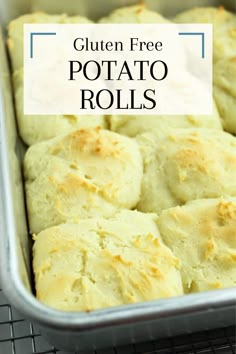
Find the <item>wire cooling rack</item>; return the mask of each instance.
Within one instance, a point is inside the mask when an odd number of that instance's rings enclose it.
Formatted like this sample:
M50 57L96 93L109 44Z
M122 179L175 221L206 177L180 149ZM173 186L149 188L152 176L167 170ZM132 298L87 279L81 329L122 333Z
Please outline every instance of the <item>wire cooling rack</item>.
M78 352L73 354L205 354L209 353L218 354L236 354L235 331L235 327L226 327L228 328L219 329L212 331L207 331L196 333L160 340L156 342L152 342L113 348L106 350L99 350L91 352ZM69 354L68 352L64 352L50 346L29 321L23 319L7 301L2 290L0 288L0 354Z

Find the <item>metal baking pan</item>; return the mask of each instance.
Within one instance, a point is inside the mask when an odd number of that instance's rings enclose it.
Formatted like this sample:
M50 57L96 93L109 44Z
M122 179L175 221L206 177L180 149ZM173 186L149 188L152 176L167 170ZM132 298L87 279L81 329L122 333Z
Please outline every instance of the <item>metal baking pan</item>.
M21 166L24 147L17 135L13 100L8 59L2 30L0 36L0 271L4 290L9 301L27 318L37 325L49 342L55 346L67 350L92 350L135 342L135 343L183 333L228 326L235 323L236 295L236 288L199 293L172 298L99 310L89 313L68 313L54 310L40 303L33 294L33 287L31 264L31 249L32 245L27 230L27 221L25 209L23 185ZM93 18L107 14L112 8L135 2L121 0L113 1L97 0L95 6L93 0L68 0L68 13L83 13ZM219 2L210 0L188 1L157 0L147 1L152 9L158 10L167 16L171 16L184 9L199 5L219 5ZM6 23L13 17L30 10L30 0L12 1L2 0L0 4L0 11L2 24ZM61 6L66 11L64 0L34 0L34 8L56 13L60 12ZM235 11L235 0L220 1L228 9ZM100 9L96 15L95 9Z

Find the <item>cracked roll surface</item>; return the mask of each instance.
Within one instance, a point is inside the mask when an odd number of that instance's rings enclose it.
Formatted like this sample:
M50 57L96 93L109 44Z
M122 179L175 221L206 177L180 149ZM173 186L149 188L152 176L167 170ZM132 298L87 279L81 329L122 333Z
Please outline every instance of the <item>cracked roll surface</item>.
M90 311L102 308L151 300L183 294L182 282L179 271L180 263L168 247L163 244L159 237L158 230L155 223L155 216L131 211L123 211L112 219L96 219L82 220L77 224L63 224L43 231L37 235L33 250L34 254L33 264L35 277L37 298L45 304L54 308L66 311Z
M143 158L144 168L144 176L142 182L142 186L141 197L137 207L140 211L160 213L164 209L183 204L191 200L205 198L216 198L222 196L236 196L236 138L225 132L217 130L199 129L179 129L158 138L154 134L148 133L140 134L137 138Z
M135 207L140 196L142 173L142 160L138 145L135 140L100 128L92 128L88 129L81 129L73 133L33 145L28 150L25 157L24 166L27 206L31 232L38 232L46 228L68 221L77 221L81 218L96 216L110 216L118 209L125 208L130 209Z
M219 199L200 200L192 201L181 207L171 208L163 211L160 216L158 222L160 232L163 239L181 261L181 273L185 292L194 292L236 286L236 198L217 198Z

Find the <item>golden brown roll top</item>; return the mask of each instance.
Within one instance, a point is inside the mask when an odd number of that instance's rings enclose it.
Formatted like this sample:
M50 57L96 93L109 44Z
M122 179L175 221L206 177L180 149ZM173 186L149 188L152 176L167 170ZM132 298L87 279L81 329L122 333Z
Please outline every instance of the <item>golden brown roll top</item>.
M181 207L177 207L166 210L161 213L158 223L161 235L166 244L170 247L176 256L180 258L182 266L181 271L185 292L191 292L208 290L236 286L236 198L217 198L219 199L200 200L192 201Z
M32 146L26 153L24 165L26 187L27 205L31 232L38 232L48 227L68 221L77 221L81 218L96 216L110 216L118 209L125 208L129 209L134 208L139 200L140 194L142 174L142 160L138 145L134 140L109 131L98 128L82 129L68 135L55 138Z
M42 232L37 236L34 246L34 268L37 296L40 301L54 308L66 311L89 311L105 307L116 306L184 294L179 270L180 262L162 242L159 237L158 229L154 224L154 216L131 211L123 211L115 217L109 220L99 219L82 220L77 224L65 224L50 228Z
M236 196L236 138L227 133L218 130L196 129L179 129L158 138L154 135L150 133L141 134L137 138L143 158L144 166L144 174L142 185L141 199L138 205L139 210L147 212L155 212L159 213L164 209L174 206L183 204L191 200L205 198L214 198L222 196Z

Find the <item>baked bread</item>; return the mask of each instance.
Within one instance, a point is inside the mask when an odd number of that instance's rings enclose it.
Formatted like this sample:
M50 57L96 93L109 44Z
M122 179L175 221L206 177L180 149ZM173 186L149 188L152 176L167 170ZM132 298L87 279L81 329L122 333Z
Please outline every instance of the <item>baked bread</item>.
M142 173L142 160L138 145L133 139L99 128L82 129L68 135L64 135L50 140L33 145L28 150L25 157L24 168L27 203L30 231L36 233L51 226L70 221L76 222L80 219L96 216L111 216L118 209L126 208L130 209L135 207L140 196Z
M140 115L136 116L116 115L109 116L108 121L111 130L127 136L134 137L139 134L145 132L150 131L157 130L157 132L161 130L166 131L170 129L181 128L195 128L201 127L218 129L222 129L221 122L215 103L214 102L213 110L213 114L208 116L204 116L202 115L198 116L190 115L183 116L179 115L175 116L167 115L160 115L146 116Z
M174 128L195 127L200 127L217 128L221 129L221 122L215 104L213 115L205 116L179 116L162 116L164 115L156 116L141 116L113 115L108 117L108 122L111 130L119 133L133 137L143 132L155 129L159 130L160 129L172 127ZM118 9L114 11L108 16L100 20L99 23L157 23L155 24L171 23L171 22L158 13L147 9L144 4L139 4L141 5L130 6ZM181 65L183 65L185 61L184 56L180 61Z
M169 23L171 22L158 13L147 9L145 5L146 4L138 4L138 5L123 7L115 10L110 14L106 17L99 19L99 23L136 23L134 24L143 23Z
M24 115L23 104L23 99L24 95L23 90L23 78L24 74L23 69L20 69L15 72L13 76L14 87L16 108L17 118L19 133L23 141L28 145L32 145L41 141L49 139L62 134L66 134L76 130L80 128L89 127L94 127L99 126L105 129L106 125L104 116L98 115L87 116L69 115Z
M181 273L185 292L194 292L236 286L236 198L220 198L218 199L205 199L192 201L181 207L171 208L162 212L158 222L161 235L166 244L171 248L174 253L181 261Z
M174 19L175 22L180 23L206 23L216 25L220 24L221 25L229 22L234 19L234 14L226 10L223 6L218 6L220 7L196 7L182 12L176 15Z
M180 262L158 237L159 233L152 216L132 211L124 211L119 216L108 220L100 218L98 219L82 220L77 224L63 224L43 231L37 235L33 250L34 257L33 264L37 298L43 303L54 308L65 311L91 311L97 309L169 297L183 294L182 284L179 270Z
M231 133L236 134L236 55L235 57L224 59L218 62L214 67L213 78L214 76L214 95L218 108L223 120L223 126L225 130ZM236 43L236 37L235 40Z
M214 63L221 59L229 57L236 56L236 16L232 13L226 10L221 6L217 8L215 7L203 7L191 9L183 12L177 15L173 20L177 23L204 23L213 24L213 55Z
M8 28L8 47L10 54L11 62L13 70L14 71L23 67L24 63L23 49L24 31L24 24L28 23L29 24L49 24L78 23L82 24L93 23L85 17L79 16L69 17L65 14L57 15L51 15L39 12L35 12L37 13L27 14L19 17L10 22Z
M205 198L214 198L222 196L236 196L236 138L225 132L219 130L199 129L178 129L157 138L153 133L146 133L136 136L143 156L144 168L144 175L142 183L142 188L141 197L137 207L140 211L160 213L164 209L183 204L191 200Z

